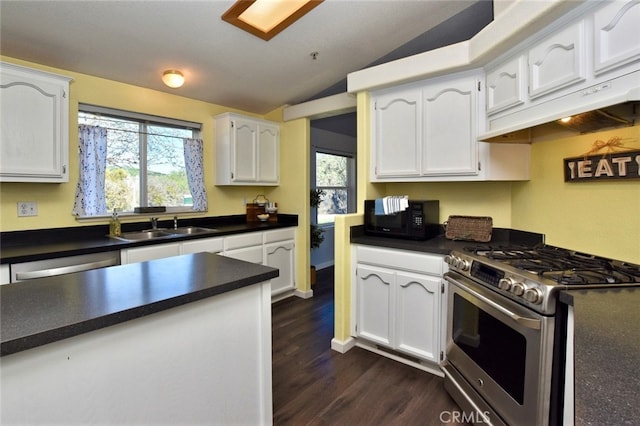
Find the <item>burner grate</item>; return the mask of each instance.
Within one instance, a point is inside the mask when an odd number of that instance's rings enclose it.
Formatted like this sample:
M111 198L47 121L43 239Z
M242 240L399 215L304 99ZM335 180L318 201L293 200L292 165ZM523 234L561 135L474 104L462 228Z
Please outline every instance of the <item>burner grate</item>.
M636 265L552 246L543 245L532 247L477 245L465 248L465 250L498 262L507 264L515 268L564 285L599 284L640 283L640 265Z

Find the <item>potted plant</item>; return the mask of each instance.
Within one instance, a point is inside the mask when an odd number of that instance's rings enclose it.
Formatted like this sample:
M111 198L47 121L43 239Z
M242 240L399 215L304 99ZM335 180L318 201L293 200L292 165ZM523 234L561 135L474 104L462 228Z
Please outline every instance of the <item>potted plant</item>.
M310 249L318 248L324 240L324 236L323 235L324 231L321 227L316 224L310 224ZM310 191L310 206L317 209L321 203L322 197L325 193L323 190L315 188ZM310 274L311 285L314 285L316 280L316 269L314 265L311 265L311 276Z

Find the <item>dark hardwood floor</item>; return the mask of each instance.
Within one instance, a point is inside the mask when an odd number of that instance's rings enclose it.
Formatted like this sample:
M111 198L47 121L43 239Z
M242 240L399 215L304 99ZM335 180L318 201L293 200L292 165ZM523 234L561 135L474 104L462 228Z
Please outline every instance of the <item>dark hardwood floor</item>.
M444 389L442 379L428 373L356 347L343 354L331 350L330 343L333 336L334 313L333 290L333 267L318 271L318 280L313 288L314 298L305 300L294 296L273 305L273 385L274 425L443 425L460 424L451 421L450 412L461 411Z

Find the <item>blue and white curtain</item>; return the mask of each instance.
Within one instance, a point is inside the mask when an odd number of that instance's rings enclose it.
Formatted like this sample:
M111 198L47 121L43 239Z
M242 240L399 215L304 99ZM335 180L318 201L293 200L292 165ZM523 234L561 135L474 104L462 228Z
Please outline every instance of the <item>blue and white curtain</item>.
M207 211L207 196L204 182L203 159L203 143L202 139L198 139L184 138L184 153L186 173L189 187L193 201L193 210L200 211Z
M78 216L91 216L108 214L107 209L105 193L105 176L107 153L107 129L96 126L85 125L81 124L79 127L79 156L80 174L76 192L73 213Z

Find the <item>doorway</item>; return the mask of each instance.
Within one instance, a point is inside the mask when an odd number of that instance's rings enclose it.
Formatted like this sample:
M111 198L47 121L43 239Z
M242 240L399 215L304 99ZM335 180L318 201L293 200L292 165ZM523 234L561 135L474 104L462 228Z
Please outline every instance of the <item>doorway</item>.
M323 240L319 247L311 250L311 264L320 270L334 265L334 218L336 214L352 213L356 211L356 159L357 149L356 112L349 113L311 121L310 179L311 189L320 189L324 192L320 206L316 209L312 207L311 212L310 223L319 227L322 231Z

